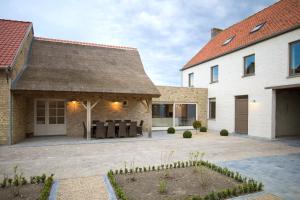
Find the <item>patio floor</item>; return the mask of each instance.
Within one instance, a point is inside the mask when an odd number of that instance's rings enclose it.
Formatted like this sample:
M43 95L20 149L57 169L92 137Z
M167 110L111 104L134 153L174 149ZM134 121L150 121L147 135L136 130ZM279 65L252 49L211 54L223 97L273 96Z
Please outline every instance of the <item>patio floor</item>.
M168 135L164 132L153 132L153 138L148 138L147 136L135 138L112 139L87 141L82 138L51 137L46 140L42 138L33 138L16 145L10 146L0 146L0 172L7 174L11 174L15 165L18 165L27 176L38 175L44 173L54 173L56 179L63 180L61 179L100 176L104 174L110 169L124 168L125 162L128 167L132 161L137 166L146 166L150 165L161 164L162 160L162 155L174 151L173 161L178 160L187 160L190 152L198 151L205 152L204 159L229 166L234 169L236 168L247 175L264 181L267 190L272 189L268 192L274 193L277 187L293 186L299 188L300 184L297 180L300 180L300 174L297 169L300 162L300 140L294 138L290 139L272 140L257 139L253 138L232 136L226 137L221 137L216 134L208 133L199 133L191 139L183 139L180 134ZM300 199L298 195L293 188L286 187L285 191L278 190L281 196L285 197L287 191L292 193L289 199ZM274 172L274 174L263 173L264 171ZM294 177L291 179L282 179L282 177ZM291 164L296 167L290 167Z

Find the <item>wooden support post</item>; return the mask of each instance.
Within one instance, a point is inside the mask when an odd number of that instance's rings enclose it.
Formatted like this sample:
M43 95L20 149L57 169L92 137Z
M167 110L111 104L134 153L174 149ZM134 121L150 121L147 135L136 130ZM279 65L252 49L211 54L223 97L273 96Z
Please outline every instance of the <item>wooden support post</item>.
M92 110L91 106L91 102L89 99L87 102L86 108L87 106L87 140L90 140L91 138L91 108Z

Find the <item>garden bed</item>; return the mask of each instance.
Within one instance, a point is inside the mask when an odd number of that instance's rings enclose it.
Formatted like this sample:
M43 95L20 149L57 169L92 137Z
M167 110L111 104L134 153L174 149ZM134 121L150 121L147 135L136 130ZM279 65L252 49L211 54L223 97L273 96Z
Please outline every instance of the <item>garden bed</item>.
M3 188L0 189L0 199L3 200L35 200L39 199L40 194L43 188L43 185L45 184L26 184L28 185L14 186Z
M112 170L108 173L108 177L114 189L118 199L137 200L143 199L148 200L174 199L179 200L193 199L198 200L213 200L224 199L262 190L263 184L241 176L238 172L233 172L225 168L220 167L206 161L190 162L177 162L172 164L148 167L130 169Z
M14 167L14 174L12 178L7 177L9 176L4 175L3 179L0 183L0 200L38 200L47 200L49 196L53 181L53 173L52 175L47 177L44 173L42 176L36 176L30 177L29 181L24 177L22 172L19 172L17 167L18 166Z

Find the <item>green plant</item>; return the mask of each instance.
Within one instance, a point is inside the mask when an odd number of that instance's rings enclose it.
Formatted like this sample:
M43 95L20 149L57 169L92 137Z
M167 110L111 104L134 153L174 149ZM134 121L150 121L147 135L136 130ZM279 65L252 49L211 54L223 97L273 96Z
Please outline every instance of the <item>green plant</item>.
M186 130L185 132L184 130L183 137L184 138L192 138L192 134L191 131Z
M197 121L197 120L193 122L193 127L196 131L197 133L198 129L202 128L201 127L201 121Z
M226 129L222 129L220 132L220 135L223 136L228 136L229 134L229 133Z
M170 134L174 134L175 132L175 128L171 127L170 126L167 130L167 133Z
M167 182L164 180L160 180L159 185L159 192L162 193L166 193L167 191Z
M46 175L44 176L43 177L44 173L42 176L43 178L45 177L44 181L45 183L39 198L39 200L47 200L49 196L53 181L53 178L54 174L50 174L52 175L47 178L46 179Z
M205 127L200 127L200 132L207 132L207 128Z

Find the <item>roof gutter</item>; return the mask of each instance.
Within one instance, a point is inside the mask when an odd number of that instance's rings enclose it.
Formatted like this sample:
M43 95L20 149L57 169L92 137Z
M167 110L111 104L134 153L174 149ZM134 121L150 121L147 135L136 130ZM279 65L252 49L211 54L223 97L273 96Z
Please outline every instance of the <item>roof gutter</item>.
M299 28L300 28L300 24L297 25L285 30L272 34L271 35L260 39L245 45L239 47L227 52L216 56L205 60L192 65L184 68L180 69L180 71L184 71L185 70L196 66L200 64L202 64L215 59L237 51L245 48L256 44L267 40L281 35L285 33L290 32Z

